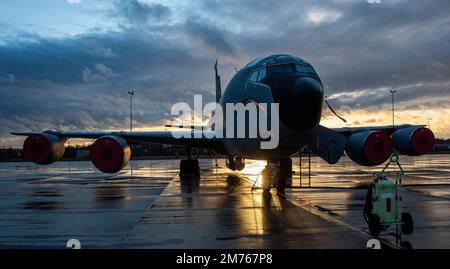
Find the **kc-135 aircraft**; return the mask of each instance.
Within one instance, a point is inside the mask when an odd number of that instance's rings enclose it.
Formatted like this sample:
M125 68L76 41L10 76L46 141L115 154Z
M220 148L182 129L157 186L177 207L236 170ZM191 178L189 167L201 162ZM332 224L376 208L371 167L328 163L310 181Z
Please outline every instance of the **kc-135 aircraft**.
M259 145L260 138L250 138L247 133L244 138L209 138L204 133L214 131L214 125L199 130L193 126L187 131L193 135L179 138L175 138L172 131L144 132L97 132L73 131L13 132L14 135L29 136L24 140L23 148L27 158L37 164L46 165L59 160L64 154L64 143L71 138L96 139L91 148L90 156L92 162L97 169L106 173L115 173L125 167L130 158L130 144L145 143L156 143L180 145L186 146L187 150L186 159L180 161L180 176L200 176L199 161L191 157L190 148L211 149L226 157L226 166L232 170L242 170L245 166L245 159L260 159L277 164L279 179L275 183L263 181L263 189L267 191L274 185L280 191L284 191L286 177L292 170L292 163L290 157L307 148L330 164L336 164L344 152L354 162L363 166L375 166L384 163L392 153L394 149L402 154L415 156L424 154L432 149L435 141L433 132L424 125L410 125L344 128L331 129L320 125L324 95L323 84L316 71L310 63L297 57L283 54L279 54L255 59L237 72L230 81L222 96L220 78L217 69L217 61L215 67L216 89L216 102L224 107L228 103L279 103L279 139L278 146L272 149L261 149ZM249 124L247 118L245 124Z

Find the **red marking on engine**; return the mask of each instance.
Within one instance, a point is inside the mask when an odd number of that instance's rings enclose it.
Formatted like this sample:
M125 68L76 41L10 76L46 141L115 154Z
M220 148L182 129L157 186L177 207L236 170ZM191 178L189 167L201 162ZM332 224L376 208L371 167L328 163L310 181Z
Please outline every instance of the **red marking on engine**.
M25 154L26 157L30 160L36 163L41 163L46 161L49 157L51 153L51 145L47 138L45 136L37 134L38 135L32 135L27 138L24 142L24 146L23 147Z
M90 155L92 162L100 171L107 172L115 171L120 170L124 161L124 150L122 146L117 141L112 138L108 137L104 137L96 140L92 146Z
M368 160L373 163L377 165L384 163L388 159L391 154L393 150L393 145L391 140L388 134L384 132L380 131L375 131L368 136L364 143L364 153Z
M417 153L424 154L432 150L435 143L435 137L433 133L430 129L426 128L419 128L413 132L411 139L411 143L413 148Z

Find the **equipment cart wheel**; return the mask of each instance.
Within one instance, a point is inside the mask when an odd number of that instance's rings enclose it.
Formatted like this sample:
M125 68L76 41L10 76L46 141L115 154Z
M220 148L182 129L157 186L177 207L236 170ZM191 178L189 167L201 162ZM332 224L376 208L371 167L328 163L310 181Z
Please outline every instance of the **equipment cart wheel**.
M378 236L380 235L381 225L379 216L376 214L371 214L369 218L369 231L372 236Z
M401 230L403 234L408 235L412 234L414 227L413 219L410 213L404 212L401 215L401 222L402 222L401 226Z

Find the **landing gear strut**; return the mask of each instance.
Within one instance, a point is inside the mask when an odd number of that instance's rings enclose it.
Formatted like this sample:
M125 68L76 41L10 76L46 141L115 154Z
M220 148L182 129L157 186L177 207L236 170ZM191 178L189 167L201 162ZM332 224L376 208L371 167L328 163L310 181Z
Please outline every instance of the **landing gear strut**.
M187 147L187 151L188 159L180 161L180 177L199 177L200 175L200 169L198 159L192 159L191 153L191 149Z
M278 181L276 186L278 194L279 193L285 193L285 188L292 185L292 162L291 158L285 158L278 161L278 171L279 169L278 177Z
M286 186L292 185L292 162L291 158L287 158L274 161L268 161L266 166L262 172L262 188L264 192L268 192L272 187L276 187L278 193L284 194Z

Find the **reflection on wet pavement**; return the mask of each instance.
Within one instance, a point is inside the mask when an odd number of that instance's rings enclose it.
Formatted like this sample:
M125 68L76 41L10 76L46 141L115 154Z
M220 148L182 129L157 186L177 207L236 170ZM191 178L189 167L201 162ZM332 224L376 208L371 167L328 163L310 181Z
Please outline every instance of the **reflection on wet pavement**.
M83 248L364 248L367 239L359 233L323 219L273 194L264 195L261 191L251 191L251 182L237 174L229 173L221 160L216 168L210 160L201 160L202 178L178 178L179 161L132 161L133 175L128 167L116 175L106 175L98 172L87 162L58 163L52 166L41 167L28 163L0 163L0 247L64 248L67 240L73 238L80 240ZM260 161L242 171L251 178L253 173L258 173Z
M251 191L251 182L243 178L238 174L231 174L224 166L223 162L219 162L219 169L203 170L201 181L190 178L174 178L158 199L145 211L140 219L122 242L122 247L141 248L364 248L367 239L359 233L323 219L304 210L272 193L264 194L260 191ZM201 166L211 166L204 161Z
M108 175L100 173L93 168L90 162L64 162L56 163L50 166L39 166L29 163L0 163L0 247L64 248L67 240L73 238L77 238L82 242L84 247L111 247L118 244L138 219L140 215L161 193L177 172L178 161L157 161L141 161L133 162L126 169L115 175ZM134 168L132 177L130 168Z
M403 237L410 242L414 248L450 248L450 155L426 155L417 157L400 156L400 161L406 173L403 180L404 188L403 202L404 211L409 212L413 215L415 223L415 230L413 235ZM289 195L301 200L305 204L317 208L321 208L336 215L362 229L368 229L362 216L362 212L367 185L371 180L371 173L380 171L384 166L373 167L375 168L358 167L345 158L341 159L337 165L331 166L316 158L312 158L312 188L295 188L288 191ZM294 170L296 170L296 176L294 176L293 185L297 187L300 185L298 173L299 169L298 158L294 158ZM303 187L307 181L306 168L303 169ZM396 241L391 235L383 237L393 242Z
M201 160L202 178L178 178L179 160L134 161L118 174L110 175L100 173L88 162L62 162L43 167L28 163L0 163L0 247L41 247L64 248L67 239L76 238L82 242L82 247L103 248L364 248L368 237L357 231L366 230L362 212L367 185L371 180L371 172L380 171L382 167L367 168L355 165L345 158L333 167L316 158L312 157L312 188L300 188L298 158L293 158L295 175L293 181L294 188L287 190L288 200L283 199L272 193L265 196L258 188L251 192L251 187L266 162L247 160L245 169L239 173L231 173L220 159L217 167L212 160ZM401 157L401 162L406 172L405 178L404 209L414 215L416 229L413 234L405 237L416 248L450 248L450 155L427 155L418 157ZM303 167L303 186L307 183L306 166ZM357 229L351 229L332 218L344 221ZM313 208L322 214L312 214ZM392 236L383 236L391 241Z

